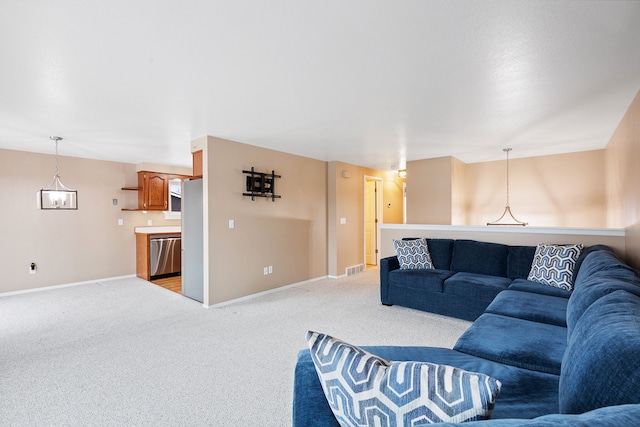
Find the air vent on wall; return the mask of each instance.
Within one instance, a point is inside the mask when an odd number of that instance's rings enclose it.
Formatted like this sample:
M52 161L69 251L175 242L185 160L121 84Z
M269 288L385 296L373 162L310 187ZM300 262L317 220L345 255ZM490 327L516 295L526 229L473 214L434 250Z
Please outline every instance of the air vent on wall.
M359 264L361 265L357 265L349 267L346 268L346 272L347 276L350 276L361 272L365 270L365 265L363 264Z

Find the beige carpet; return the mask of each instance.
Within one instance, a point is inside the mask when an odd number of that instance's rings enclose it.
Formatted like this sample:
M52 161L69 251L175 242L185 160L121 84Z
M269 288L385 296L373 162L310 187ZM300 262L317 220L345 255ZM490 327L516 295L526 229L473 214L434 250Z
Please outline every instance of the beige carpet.
M373 269L347 278L316 281L218 308L205 309L198 303L137 278L91 284L0 298L0 426L96 426L112 425L171 426L237 426L241 425L290 426L293 374L297 352L305 346L304 333L309 329L330 334L358 345L425 345L450 347L471 323L399 307L386 307L379 304L379 270Z

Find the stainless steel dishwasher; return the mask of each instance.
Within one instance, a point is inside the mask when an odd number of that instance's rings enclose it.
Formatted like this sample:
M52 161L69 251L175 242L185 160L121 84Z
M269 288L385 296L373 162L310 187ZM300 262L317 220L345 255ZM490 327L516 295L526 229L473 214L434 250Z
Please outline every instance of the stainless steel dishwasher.
M152 236L150 239L150 274L152 278L159 276L175 274L181 272L181 239L180 235L166 235L162 236Z

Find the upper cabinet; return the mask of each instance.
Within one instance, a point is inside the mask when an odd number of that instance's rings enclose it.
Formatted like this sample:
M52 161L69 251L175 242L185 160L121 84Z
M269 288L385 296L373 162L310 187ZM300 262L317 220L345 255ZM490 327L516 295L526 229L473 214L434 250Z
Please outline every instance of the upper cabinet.
M195 179L202 178L203 176L203 150L199 150L192 153L193 171L193 178Z
M137 208L124 208L121 210L156 210L165 211L169 210L169 202L170 198L169 189L169 182L174 179L185 179L189 176L145 171L140 171L138 174L138 187L124 187L123 190L129 190L138 191L138 204Z
M145 210L168 210L168 188L169 176L163 173L147 172L142 172L138 172L138 179L139 185L142 189L138 195L138 207Z

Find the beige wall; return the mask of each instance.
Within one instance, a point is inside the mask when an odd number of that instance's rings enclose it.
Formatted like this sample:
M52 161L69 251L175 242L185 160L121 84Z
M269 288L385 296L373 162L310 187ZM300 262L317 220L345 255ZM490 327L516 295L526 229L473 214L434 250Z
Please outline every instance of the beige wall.
M467 181L466 164L459 160L452 157L451 160L451 225L465 225L467 222L468 212L467 197Z
M208 240L206 253L208 268L208 288L205 293L205 305L212 305L283 286L327 275L327 163L294 155L213 137L207 137L206 142L204 175L208 210ZM273 202L269 199L257 198L253 202L250 197L244 196L246 175L241 172L252 168L260 172L274 171L283 178L276 179L275 191L283 197ZM265 276L262 269L266 266L273 266L273 273ZM235 221L235 228L231 229L227 226L231 218Z
M382 204L383 205L381 222L394 221L402 224L403 208L402 180L392 173L387 174L380 171L336 161L328 163L328 245L329 266L328 275L333 276L341 276L345 274L347 268L365 263L364 236L364 199L365 177L382 178L383 197ZM346 224L339 223L341 218L346 218ZM348 178L343 177L344 170Z
M635 268L640 270L640 91L636 96L609 142L606 151L606 170L608 218L607 224L611 227L626 227L627 262Z
M450 225L452 221L452 157L437 158L407 162L407 189L406 216L408 224L431 224Z
M604 149L574 153L517 159L510 159L510 169L509 178L511 210L518 220L528 222L530 226L555 227L606 227L605 156ZM506 160L501 161L466 164L467 206L467 225L483 225L498 218L504 210L506 199Z
M583 152L518 159L510 159L509 194L511 210L517 219L528 222L532 226L555 227L606 227L605 150ZM468 164L452 157L407 162L407 224L459 225L482 225L498 219L504 210L506 202L506 160Z
M55 157L50 155L0 149L0 180L3 184L4 194L0 201L0 209L3 226L2 244L0 248L0 270L2 274L0 281L0 292L9 292L135 274L135 245L134 226L147 226L147 220L151 219L154 225L179 225L180 221L165 221L162 212L123 212L121 207L135 207L137 203L137 193L130 191L122 191L120 187L137 185L136 165L59 156L60 176L64 184L78 191L78 211L54 211L38 210L36 203L37 190L50 185L55 169ZM37 274L31 276L27 270L31 262L37 263ZM117 225L120 218L124 220L124 226ZM118 199L117 207L112 204L113 198Z
M404 210L403 206L404 200L403 190L405 179L399 178L396 172L385 172L383 180L383 209L382 221L386 224L402 224L404 220Z

